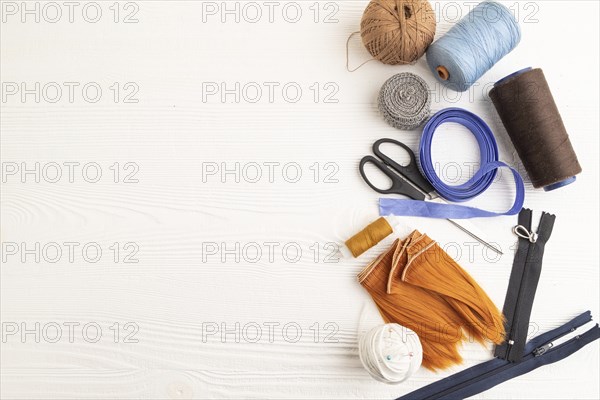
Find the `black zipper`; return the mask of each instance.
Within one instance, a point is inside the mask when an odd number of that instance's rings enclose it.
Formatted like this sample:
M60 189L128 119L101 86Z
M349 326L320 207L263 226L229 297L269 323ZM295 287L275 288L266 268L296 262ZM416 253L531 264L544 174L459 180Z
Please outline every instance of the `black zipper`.
M513 263L512 270L507 291L503 312L507 320L505 323L505 342L497 346L493 354L497 357L506 360L516 341L515 322L518 318L519 307L523 293L524 281L527 272L525 269L531 253L531 240L529 240L532 223L532 211L528 209L524 209L519 213L518 220L518 225L514 230L515 234L518 228L521 227L526 231L526 235L519 235L518 246ZM516 297L511 296L516 291Z
M532 231L532 211L524 208L519 215L519 224L514 231L519 237L519 248L516 252L503 312L509 319L505 325L506 335L505 343L496 347L495 356L512 362L517 362L521 360L527 339L529 321L534 299L541 273L545 245L551 235L555 219L554 215L543 213L542 214L537 234Z
M511 352L514 346L515 342L514 331L518 326L519 320L520 315L527 310L521 310L520 307L521 299L523 295L523 291L526 286L526 282L528 277L528 273L529 269L527 267L530 261L532 255L535 251L535 243L528 242L528 247L527 254L523 271L520 282L517 298L515 306L515 312L512 319L510 332L507 334L508 342L506 354L506 359L510 358Z

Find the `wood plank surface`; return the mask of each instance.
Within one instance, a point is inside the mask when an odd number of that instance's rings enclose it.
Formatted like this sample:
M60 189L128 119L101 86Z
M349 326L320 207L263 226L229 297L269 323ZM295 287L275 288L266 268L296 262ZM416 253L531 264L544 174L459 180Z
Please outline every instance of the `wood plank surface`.
M339 258L337 246L377 217L377 195L364 184L356 167L376 139L391 136L417 149L420 131L400 132L386 125L375 107L379 87L394 73L410 71L421 75L432 87L434 112L453 105L480 115L494 129L503 161L520 168L526 181L526 207L557 214L533 310L531 335L549 330L588 309L599 318L599 117L599 4L595 1L504 1L517 15L523 31L523 42L466 93L457 94L438 85L422 59L412 66L392 67L373 62L351 74L345 68L345 39L357 29L367 1L226 2L145 0L130 2L79 2L69 23L69 9L61 2L3 2L0 45L2 93L0 126L2 162L0 308L2 324L0 397L8 399L367 398L393 399L464 368L492 358L490 350L470 343L463 348L464 365L436 375L422 369L407 382L393 387L373 381L359 363L357 344L359 321L369 297L356 281L356 273L394 241L391 237L356 261ZM575 184L555 192L534 190L487 94L492 83L525 66L543 67L584 170ZM475 232L504 249L504 256L495 256L444 221L402 218L400 232L418 229L431 235L481 284L500 308L504 300L516 242L514 217L470 221ZM570 358L511 381L477 396L481 399L599 398L599 346L596 342ZM479 158L474 139L459 126L444 126L434 143L436 164L447 183L468 180ZM515 189L506 170L488 192L470 204L494 210L508 209ZM435 1L439 38L475 3ZM369 58L357 37L349 45L352 66ZM39 22L23 8L39 9Z

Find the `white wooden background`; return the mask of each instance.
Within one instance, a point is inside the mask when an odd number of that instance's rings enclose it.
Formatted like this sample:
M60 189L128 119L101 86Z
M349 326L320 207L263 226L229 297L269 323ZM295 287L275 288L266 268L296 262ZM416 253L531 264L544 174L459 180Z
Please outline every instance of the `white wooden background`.
M356 170L359 159L369 153L371 144L381 137L398 138L416 149L419 135L390 129L378 115L375 102L381 83L397 72L417 72L433 86L434 112L448 106L462 106L478 114L495 129L503 160L519 166L511 145L486 94L490 83L524 66L543 67L585 171L573 186L551 193L535 191L528 182L526 206L554 213L559 217L546 256L532 317L534 330L546 331L589 309L598 317L598 3L594 1L505 2L517 13L523 29L522 44L481 79L471 93L457 94L437 86L423 59L413 66L391 67L373 63L349 74L345 68L345 40L358 26L366 1L247 2L140 1L96 3L103 13L96 24L95 5L83 1L75 4L71 24L67 5L57 2L63 18L52 24L57 7L36 2L1 2L2 153L1 398L394 398L490 357L490 351L479 346L465 346L465 365L437 375L421 370L404 385L388 386L371 380L358 361L357 329L368 294L355 281L356 272L391 243L392 237L358 260L327 260L331 242L342 242L377 216L377 194L366 187ZM510 217L472 221L479 234L497 243L506 251L496 260L446 222L403 218L401 232L416 227L434 237L473 275L501 308L513 259L511 229L517 219ZM477 398L599 398L598 343L558 364L551 365L488 391ZM448 182L467 179L468 163L478 160L473 139L459 126L444 127L435 141L435 155ZM474 204L498 210L510 206L513 187L505 171L502 179ZM445 32L474 2L435 2L439 36ZM225 102L204 89L255 82L264 91L254 104L256 85L251 84L236 103L235 94L226 95ZM369 56L357 40L351 46L351 64L355 65ZM218 333L203 340L203 329L224 324L230 331L223 341ZM92 263L93 247L86 260L80 248L89 243L103 249L99 262ZM93 168L82 174L81 166L97 162L103 177L95 184ZM221 176L223 164L232 170L238 162L242 174L238 183L233 174ZM64 163L80 163L71 183ZM20 174L40 162L40 183L33 174ZM71 261L64 242L79 242ZM89 343L96 325L102 328L98 343ZM39 23L23 7L39 7ZM262 327L262 338L253 344L255 323ZM62 97L53 104L55 83L63 88ZM270 341L265 323L279 323ZM95 103L93 86L100 86L103 96ZM57 242L63 251L62 257L53 264ZM300 86L302 95L296 104L289 100ZM257 163L261 165L263 177L254 183ZM303 331L297 343L291 343L298 325ZM217 164L220 173L203 176L207 170ZM54 184L57 162L64 176ZM34 91L22 98L21 83ZM75 82L71 102L66 82ZM68 322L77 324L70 342ZM137 325L131 344L125 337ZM82 87L94 83L84 99ZM241 338L236 342L235 329L239 322ZM272 100L265 82L273 82ZM125 257L137 248L137 254L125 263ZM61 326L61 340L51 343ZM39 82L39 102L35 98L35 84Z

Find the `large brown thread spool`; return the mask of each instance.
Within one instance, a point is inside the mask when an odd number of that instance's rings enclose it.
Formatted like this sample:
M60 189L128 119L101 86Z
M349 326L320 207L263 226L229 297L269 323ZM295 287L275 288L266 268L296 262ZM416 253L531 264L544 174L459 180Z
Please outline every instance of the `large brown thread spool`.
M363 43L374 59L390 65L407 64L413 63L423 56L428 47L433 41L435 34L436 26L435 13L427 0L372 0L365 10L361 22L361 35Z
M495 107L535 188L543 188L547 191L555 190L574 182L577 176L582 170L551 92L542 70L528 68L510 75L496 83L490 94Z

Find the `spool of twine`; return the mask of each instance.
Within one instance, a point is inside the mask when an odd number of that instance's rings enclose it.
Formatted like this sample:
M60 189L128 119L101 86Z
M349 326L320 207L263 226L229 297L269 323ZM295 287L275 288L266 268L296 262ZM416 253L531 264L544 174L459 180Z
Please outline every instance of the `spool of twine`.
M405 130L411 130L417 128L429 117L431 100L429 88L427 84L423 79L416 75L411 73L401 73L393 76L385 82L380 91L378 102L379 109L382 114L385 121L390 125L398 129Z
M356 259L358 257L376 245L388 236L394 232L392 227L385 218L382 217L369 225L367 227L344 243Z
M470 87L502 58L515 48L521 40L521 34L520 27L509 9L499 3L491 1L484 1L475 7L443 36L431 45L427 51L427 61L431 71L442 84L456 91L465 91Z
M363 43L373 58L387 64L393 65L413 63L421 57L434 39L436 26L435 13L427 0L372 0L364 11L361 23L361 35Z
M497 82L491 91L490 96L535 188L543 188L548 191L562 187L574 182L576 175L580 174L582 170L547 82L542 70L528 68L517 72Z

